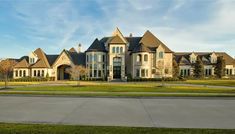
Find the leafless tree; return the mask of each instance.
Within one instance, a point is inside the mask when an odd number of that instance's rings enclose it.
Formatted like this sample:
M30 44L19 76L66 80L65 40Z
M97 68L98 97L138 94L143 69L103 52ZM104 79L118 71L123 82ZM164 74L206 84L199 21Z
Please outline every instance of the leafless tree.
M0 73L4 76L5 82L5 88L9 87L8 86L8 81L9 77L13 70L13 68L16 63L16 61L15 60L7 59L6 60L2 60L0 63Z
M66 72L70 74L72 78L73 79L77 81L77 86L81 85L80 84L79 79L80 81L80 77L85 76L88 74L88 70L83 66L79 65L74 65L76 66L73 66L67 69Z

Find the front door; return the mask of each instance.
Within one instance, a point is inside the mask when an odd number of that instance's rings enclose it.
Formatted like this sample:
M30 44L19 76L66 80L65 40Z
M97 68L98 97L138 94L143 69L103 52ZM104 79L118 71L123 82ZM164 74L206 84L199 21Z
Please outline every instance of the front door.
M116 79L120 79L121 77L121 66L114 66L113 69L113 78Z

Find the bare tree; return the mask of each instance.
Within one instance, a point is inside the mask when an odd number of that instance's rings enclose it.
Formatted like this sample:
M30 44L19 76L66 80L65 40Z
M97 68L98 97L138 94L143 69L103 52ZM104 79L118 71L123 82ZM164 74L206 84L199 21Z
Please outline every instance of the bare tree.
M77 81L77 86L81 85L80 84L79 79L80 81L80 77L85 76L88 74L88 70L83 66L79 65L74 65L76 66L72 66L72 67L67 69L66 72L70 74L72 78L73 79Z
M164 62L162 61L158 61L158 65L156 67L158 70L158 74L160 74L162 83L162 86L165 86L164 79L165 70L164 72L165 68L164 67Z
M5 88L9 87L8 86L8 81L9 77L13 70L14 66L16 63L16 61L15 60L7 59L6 60L2 60L0 63L0 73L4 76L5 82Z

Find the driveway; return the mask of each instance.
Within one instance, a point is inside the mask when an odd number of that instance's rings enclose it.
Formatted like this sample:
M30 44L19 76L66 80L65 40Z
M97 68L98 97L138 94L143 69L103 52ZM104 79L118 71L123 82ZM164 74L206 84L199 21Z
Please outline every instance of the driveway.
M146 127L159 127L182 128L235 128L235 98L148 98L94 98L87 98L65 97L35 97L13 96L0 96L0 122L19 123L45 123L66 124L87 125L110 126L123 126Z

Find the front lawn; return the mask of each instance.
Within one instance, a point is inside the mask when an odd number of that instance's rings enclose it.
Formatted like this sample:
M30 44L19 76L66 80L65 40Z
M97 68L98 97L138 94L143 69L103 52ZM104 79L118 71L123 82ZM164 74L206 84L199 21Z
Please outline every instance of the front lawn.
M205 85L220 86L235 86L235 80L186 80L188 81L181 82L177 82L175 83L179 83L194 84Z
M57 125L37 124L14 124L0 123L0 133L3 134L173 134L224 134L230 134L235 133L235 129L191 129L171 128L144 128L138 127L140 128L132 127L111 127L85 126L65 125Z

